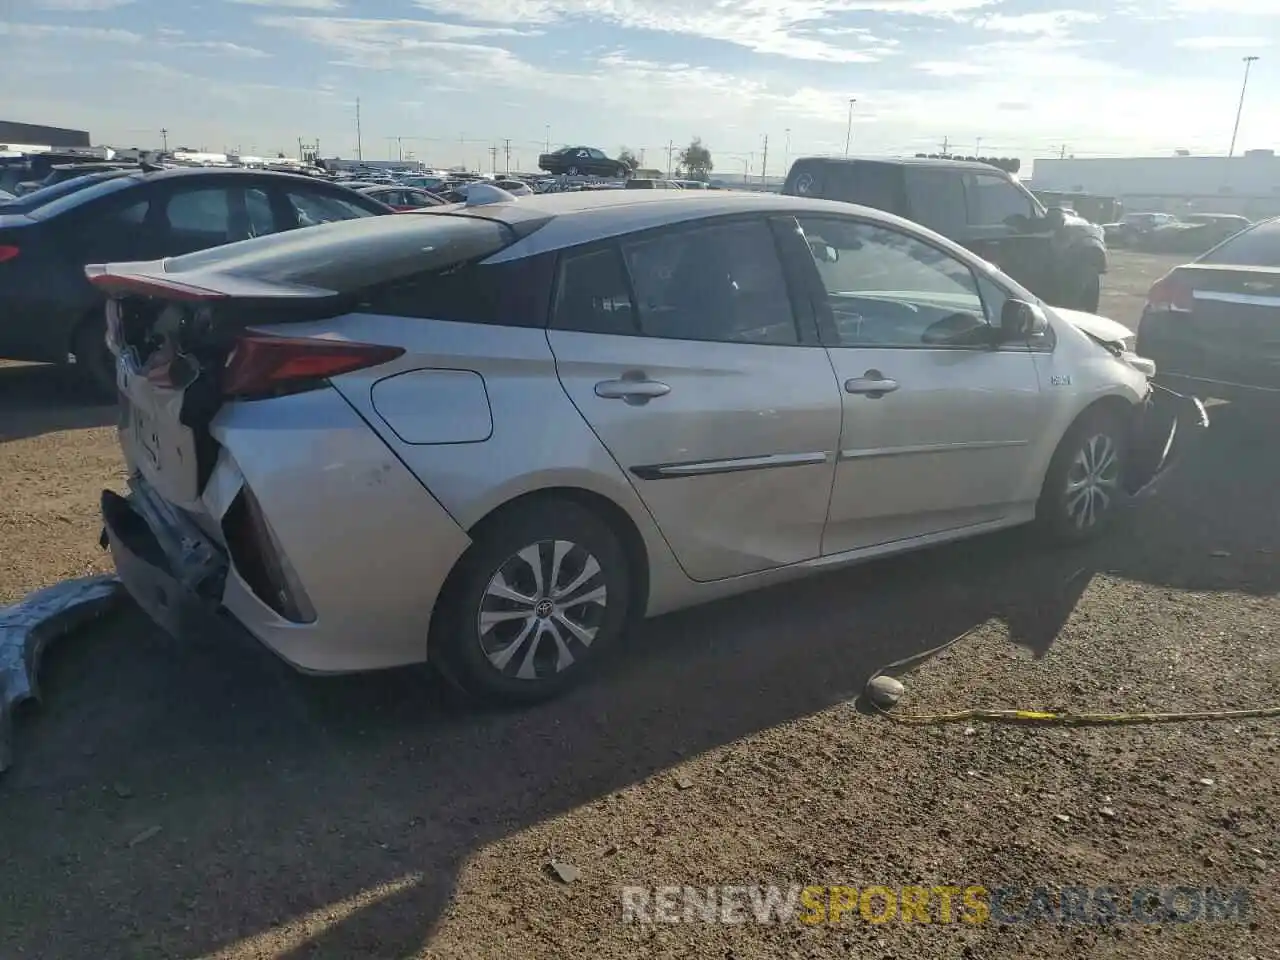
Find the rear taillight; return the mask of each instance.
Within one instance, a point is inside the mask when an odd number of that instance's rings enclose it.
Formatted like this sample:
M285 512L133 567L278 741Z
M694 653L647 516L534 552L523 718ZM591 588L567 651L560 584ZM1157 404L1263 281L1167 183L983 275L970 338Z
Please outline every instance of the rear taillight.
M1194 312L1194 292L1192 287L1175 272L1166 275L1155 282L1148 293L1146 306L1148 310L1185 313Z
M14 259L20 254L20 248L13 245L0 245L0 264Z
M226 362L222 377L222 392L230 397L268 396L317 386L329 378L389 362L404 354L403 348L382 345L313 338L296 338L250 335L237 340Z

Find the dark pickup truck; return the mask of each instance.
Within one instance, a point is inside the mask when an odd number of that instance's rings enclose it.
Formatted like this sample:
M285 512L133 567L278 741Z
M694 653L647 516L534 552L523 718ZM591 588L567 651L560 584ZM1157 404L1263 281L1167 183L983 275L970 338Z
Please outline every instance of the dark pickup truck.
M832 157L805 157L793 162L783 188L783 194L838 200L887 211L916 222L966 246L1052 305L1094 313L1098 310L1102 274L1108 269L1103 229L1062 208L1045 208L1021 182L1000 168L984 162L928 158L875 159Z

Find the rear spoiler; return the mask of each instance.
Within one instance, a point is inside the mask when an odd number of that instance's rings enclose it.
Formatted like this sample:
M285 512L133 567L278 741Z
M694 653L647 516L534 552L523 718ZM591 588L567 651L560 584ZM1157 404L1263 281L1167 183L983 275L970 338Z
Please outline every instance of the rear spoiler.
M88 265L83 270L91 285L113 299L133 297L182 302L217 301L221 300L296 299L312 300L338 297L335 291L286 283L277 283L225 273L207 273L191 272L189 281L167 273L162 260Z

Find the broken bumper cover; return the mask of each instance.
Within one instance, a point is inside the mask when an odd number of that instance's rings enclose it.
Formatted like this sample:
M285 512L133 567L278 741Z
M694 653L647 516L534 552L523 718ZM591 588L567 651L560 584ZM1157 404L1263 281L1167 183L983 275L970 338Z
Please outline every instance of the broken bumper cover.
M1133 433L1133 447L1125 480L1126 489L1134 500L1154 494L1160 482L1175 464L1179 462L1199 443L1209 426L1209 418L1203 403L1196 397L1178 393L1153 382L1147 399L1136 415Z
M139 607L169 634L180 639L210 627L217 615L228 571L226 555L203 534L195 524L151 491L144 481L136 477L130 480L131 493L128 499L106 489L102 492L103 545L110 550L120 581Z
M38 674L42 656L50 643L109 611L121 597L120 584L113 576L95 576L61 582L32 593L19 602L0 609L0 773L9 768L13 761L12 738L12 713L22 702L39 699Z

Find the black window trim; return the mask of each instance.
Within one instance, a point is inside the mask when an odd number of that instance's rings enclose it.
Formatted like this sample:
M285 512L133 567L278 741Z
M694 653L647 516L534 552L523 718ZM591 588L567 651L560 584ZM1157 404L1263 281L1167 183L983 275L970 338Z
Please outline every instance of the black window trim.
M960 351L998 353L1052 353L1056 345L1056 333L1046 349L1039 349L1029 342L1001 344L996 346L928 344L876 344L850 345L839 343L825 287L815 262L811 258L803 269L805 276L801 279L807 286L811 305L815 315L822 345L828 349L853 350L873 350ZM991 326L999 326L999 317L993 323L986 300L982 297L978 269L957 256L954 251L947 249L927 238L893 224L887 224L869 217L826 211L796 214L796 219L841 220L900 233L957 261L969 271L983 309L984 320ZM994 275L986 273L986 278L1005 293L1007 299L1021 299Z
M633 231L564 248L558 249L553 292L547 320L547 330L571 330L555 324L560 301L564 259L589 255L605 248L612 247L621 264L631 303L633 321L637 328L634 333L595 333L600 336L623 336L692 344L708 343L775 348L813 348L822 346L817 337L816 321L811 335L805 336L805 322L797 311L797 302L804 302L802 281L792 277L788 262L771 221L791 215L785 212L754 211L688 219ZM643 332L634 281L622 247L629 242L644 242L659 236L730 224L739 222L758 222L769 232L783 278L797 339L795 343L779 344L721 340L681 339L653 336ZM571 331L589 333L594 331Z

